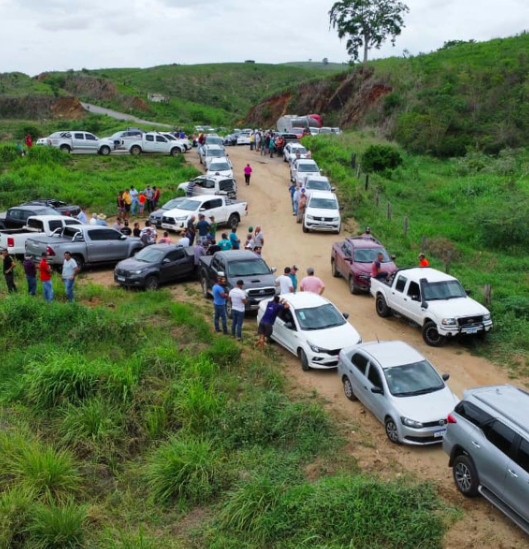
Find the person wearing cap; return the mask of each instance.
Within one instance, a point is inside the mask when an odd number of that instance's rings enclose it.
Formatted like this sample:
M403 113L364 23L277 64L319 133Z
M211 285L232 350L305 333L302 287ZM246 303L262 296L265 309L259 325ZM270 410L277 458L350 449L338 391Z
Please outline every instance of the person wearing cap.
M297 274L298 270L299 270L297 266L293 265L289 274L289 275L292 281L293 291L293 293L296 293L298 285Z
M26 254L23 266L27 283L29 296L30 295L35 297L37 289L36 268L35 264L33 261L31 256Z
M13 271L16 264L12 257L9 254L8 249L2 249L3 261L3 271L7 287L9 293L18 292L14 281L14 275Z
M228 299L230 300L232 307L232 320L231 333L232 337L238 336L239 342L242 338L242 330L245 314L245 306L247 302L247 298L246 293L243 288L244 284L243 280L238 280L236 283L236 287L232 289L229 293Z
M429 267L429 262L426 257L425 254L421 252L418 257L419 261L419 267L424 268Z
M304 212L308 201L308 197L306 193L306 190L303 186L300 190L300 198L297 210L297 223L301 223L303 219Z
M284 274L277 277L275 282L276 286L280 288L280 294L287 294L294 292L291 276L290 278L291 268L286 266L284 269Z
M228 332L227 327L226 302L229 294L226 292L225 283L225 277L220 273L217 278L217 283L213 286L212 293L213 291L214 314L214 324L216 332L220 332L219 319L222 323L222 331L226 336Z
M300 285L300 290L302 291L315 293L319 295L322 295L325 289L325 286L322 280L314 275L314 268L307 268L307 276L302 279Z
M68 302L72 303L74 300L74 292L73 294L75 279L79 272L79 268L76 261L72 257L70 252L66 251L64 254L64 260L62 268L62 278L65 285L66 294Z
M54 295L52 282L51 277L51 268L47 261L47 252L42 252L41 256L41 260L39 264L40 279L42 284L44 297L45 301L52 302Z

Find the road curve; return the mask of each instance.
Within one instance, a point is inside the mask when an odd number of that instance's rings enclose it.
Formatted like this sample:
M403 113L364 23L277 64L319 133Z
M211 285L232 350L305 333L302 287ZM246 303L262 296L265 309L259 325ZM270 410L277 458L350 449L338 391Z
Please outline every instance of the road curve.
M166 128L173 128L172 125L156 122L145 120L131 115L95 105L83 102L81 102L82 107L88 112L93 114L106 115L119 120L125 120L141 124L149 125Z

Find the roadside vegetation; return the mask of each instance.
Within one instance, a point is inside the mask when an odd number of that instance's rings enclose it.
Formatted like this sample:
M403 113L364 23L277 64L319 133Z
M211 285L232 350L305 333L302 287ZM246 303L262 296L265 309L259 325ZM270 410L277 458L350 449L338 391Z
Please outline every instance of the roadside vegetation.
M374 130L334 136L306 137L306 145L313 151L315 160L337 186L349 217L354 217L360 229L368 224L374 233L397 258L397 264L402 267L415 265L423 243L432 266L443 270L450 262L450 273L459 278L465 287L473 290L473 297L483 302L487 283L492 287L492 311L495 328L487 342L469 343L475 352L483 352L510 367L513 374L529 375L529 288L528 281L529 260L525 252L529 243L529 221L525 213L529 206L529 152L524 149L503 149L496 157L471 149L464 157L445 160L408 154L378 137ZM356 169L351 168L351 156L356 153L358 163L372 163L374 151L384 151L387 159L388 144L402 157L403 163L392 169L370 174L368 191L365 187L365 172L358 180ZM409 225L405 235L405 217ZM388 220L388 206L391 216Z

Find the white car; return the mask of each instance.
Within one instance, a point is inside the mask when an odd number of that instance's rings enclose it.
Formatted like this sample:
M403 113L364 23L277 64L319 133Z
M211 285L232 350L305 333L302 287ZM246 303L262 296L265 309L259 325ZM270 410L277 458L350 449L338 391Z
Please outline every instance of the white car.
M43 137L45 138L40 138L36 141L36 145L39 146L48 146L48 137Z
M207 167L210 161L214 158L221 158L226 156L226 151L224 146L218 145L203 145L199 150L199 157L200 163Z
M272 338L300 359L302 368L305 372L311 369L328 369L337 367L339 354L342 348L361 343L361 337L354 327L347 322L348 315L340 312L333 303L318 294L310 292L299 292L280 296L288 303L289 308L282 311L277 318L274 324ZM262 318L269 300L261 302L258 312L258 323Z
M297 158L306 159L311 157L311 153L304 146L299 143L292 142L287 144L284 148L283 155L284 162L290 162ZM299 151L299 157L297 154Z
M336 187L332 187L330 183L328 178L324 176L312 176L307 178L305 182L304 187L306 191L307 196L311 195L313 191L319 191L334 192Z
M149 132L143 134L135 139L125 140L124 146L131 154L136 156L145 153L154 153L175 156L184 152L183 146L179 144L174 140L167 137L158 132Z
M302 223L303 232L307 233L311 231L331 231L339 235L341 229L341 218L339 202L335 194L330 192L317 191L313 191L309 197L305 210Z
M428 445L441 443L446 432L447 418L457 404L459 400L445 383L450 377L446 374L441 376L426 358L406 343L398 341L389 342L373 342L347 348L342 350L339 356L338 372L343 383L345 395L350 401L360 400L385 427L386 433L391 442L415 445Z
M212 176L207 174L195 178L192 180L178 185L178 190L183 191L187 196L210 195L225 195L229 198L236 199L237 195L237 185L235 179L232 177L226 177L214 175Z
M107 139L100 139L92 133L83 131L60 131L52 134L47 138L48 146L59 148L61 151L69 153L75 152L81 154L99 154L106 156L110 154L114 148L114 143Z
M315 161L310 159L294 159L290 164L290 177L292 182L303 185L306 179L310 177L317 176L321 175L320 169Z
M211 176L221 176L233 179L234 176L233 171L233 167L231 162L228 157L212 158L207 167L207 171L206 175Z
M186 139L181 139L173 134L171 133L166 132L162 132L161 135L165 136L164 137L170 141L174 142L180 149L183 154L189 150L190 150L191 146L188 140Z
M238 134L237 139L237 145L250 145L250 142L251 130L243 130Z

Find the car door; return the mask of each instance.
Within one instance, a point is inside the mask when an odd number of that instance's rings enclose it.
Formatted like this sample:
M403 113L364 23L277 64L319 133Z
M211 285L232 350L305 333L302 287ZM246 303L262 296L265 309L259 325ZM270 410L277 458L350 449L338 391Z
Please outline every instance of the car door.
M401 274L399 274L394 284L390 290L390 307L401 314L405 314L404 299L406 295L404 293L408 283L407 277Z
M226 276L225 268L225 264L219 257L214 257L212 261L210 270L209 275L210 280L209 285L211 287L217 283L217 278L219 273L224 273Z
M235 183L233 179L229 178L230 179L224 179L219 181L219 192L226 195L231 198L235 198L236 196L236 190Z
M369 360L367 356L358 350L352 356L348 364L348 375L352 385L354 393L362 403L367 405L365 397L365 388L367 381L366 375L367 373L369 364Z
M215 216L217 223L225 223L227 220L227 215L222 198L214 198L203 203L202 207L200 208L200 212L204 214L208 219L211 215Z
M345 241L343 244L337 247L336 258L336 263L338 272L347 280L349 276L351 268L352 251L348 245Z
M178 249L176 250L172 250L167 253L163 259L160 269L160 282L167 282L187 276L190 273L193 262L188 260L188 256L184 249Z
M169 144L168 140L164 137L156 134L155 139L155 144L156 152L161 153L167 154L169 151Z
M79 152L85 152L86 147L85 140L85 136L83 132L77 132L72 134L72 144L73 148L77 150Z
M274 326L273 337L283 346L288 350L295 354L299 346L299 329L296 323L294 311L292 307L281 311L276 320Z
M98 150L99 141L97 137L96 136L92 134L87 132L86 134L85 132L85 147L87 151L87 152L96 153Z
M406 290L406 295L404 298L405 305L408 311L407 316L412 320L418 324L421 325L423 321L423 308L421 298L421 290L419 284L413 281L410 281Z
M513 459L508 466L505 482L504 501L513 509L527 521L529 521L529 508L528 504L529 500L529 440L521 437L519 445Z
M144 143L143 150L148 153L152 153L156 152L156 144L155 139L153 134L146 134Z
M385 418L386 406L385 400L387 392L385 389L383 381L383 374L379 365L372 361L370 361L367 376L367 384L363 387L367 404L366 405L379 421L383 422ZM374 393L370 390L375 387L380 389L384 392L382 394ZM393 418L397 421L400 418Z

